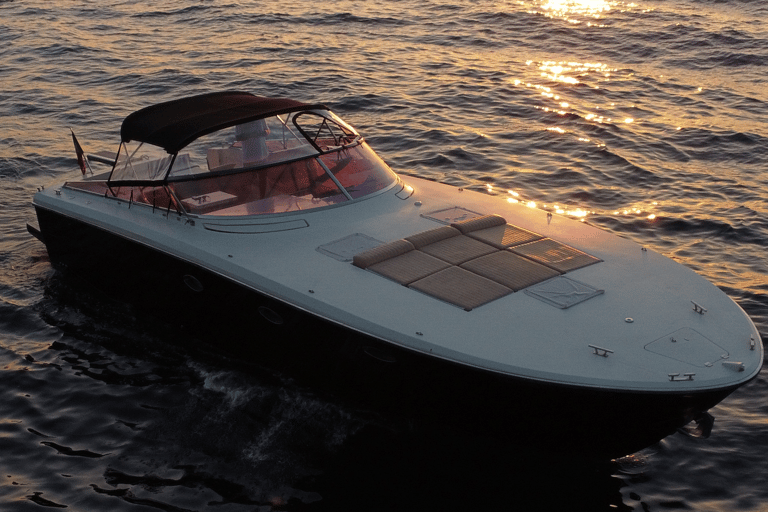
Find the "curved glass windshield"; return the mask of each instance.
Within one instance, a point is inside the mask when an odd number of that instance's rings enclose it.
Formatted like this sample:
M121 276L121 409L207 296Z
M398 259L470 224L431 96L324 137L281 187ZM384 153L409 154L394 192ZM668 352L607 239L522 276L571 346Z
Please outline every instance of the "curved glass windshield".
M355 130L329 111L303 111L253 121L224 129L198 139L173 157L148 144L125 143L121 145L117 161L110 178L112 192L137 202L164 206L172 200L175 207L196 215L239 216L290 212L332 205L359 198L383 189L395 182L397 177L381 159L372 151ZM166 188L172 195L158 199L157 187Z

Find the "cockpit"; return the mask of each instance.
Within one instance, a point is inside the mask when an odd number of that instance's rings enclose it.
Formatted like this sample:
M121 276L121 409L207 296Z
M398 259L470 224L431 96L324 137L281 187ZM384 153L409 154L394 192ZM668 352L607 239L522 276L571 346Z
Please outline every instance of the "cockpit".
M154 144L140 141L121 142L113 170L107 179L86 178L82 181L67 183L69 187L91 190L101 181L105 195L158 208L169 208L191 215L240 216L291 212L328 206L362 198L388 187L397 181L397 177L371 149L356 131L329 110L301 110L227 126L198 137L173 155Z

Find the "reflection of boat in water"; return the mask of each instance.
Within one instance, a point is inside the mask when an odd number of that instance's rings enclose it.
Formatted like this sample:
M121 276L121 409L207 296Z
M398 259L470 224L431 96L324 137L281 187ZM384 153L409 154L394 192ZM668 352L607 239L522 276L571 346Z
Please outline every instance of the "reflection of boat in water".
M120 289L175 323L196 323L214 331L235 329L237 336L218 336L217 341L313 382L410 414L425 415L447 425L469 424L499 435L544 434L554 444L583 446L597 454L619 455L645 447L693 420L759 373L764 349L753 323L730 298L692 271L636 244L580 222L471 191L393 173L356 131L322 106L225 91L150 106L125 118L120 146L111 170L101 175L84 176L37 193L34 198L42 239L56 268L98 279L103 286Z

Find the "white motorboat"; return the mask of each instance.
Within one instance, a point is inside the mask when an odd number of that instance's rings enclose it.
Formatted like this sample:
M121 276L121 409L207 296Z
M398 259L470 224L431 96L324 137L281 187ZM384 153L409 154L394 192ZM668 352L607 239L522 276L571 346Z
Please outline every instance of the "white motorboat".
M39 227L29 229L45 243L54 267L119 291L172 322L208 330L210 340L311 383L367 403L449 426L470 426L493 435L542 437L552 446L579 447L596 454L618 456L643 448L693 421L709 426L707 411L760 372L764 348L753 322L726 294L684 266L635 243L578 221L489 195L413 177L396 175L351 127L323 106L232 91L189 97L144 108L124 119L118 152L113 156L85 155L76 142L82 175L34 194ZM101 174L89 172L96 162L108 162L112 168Z

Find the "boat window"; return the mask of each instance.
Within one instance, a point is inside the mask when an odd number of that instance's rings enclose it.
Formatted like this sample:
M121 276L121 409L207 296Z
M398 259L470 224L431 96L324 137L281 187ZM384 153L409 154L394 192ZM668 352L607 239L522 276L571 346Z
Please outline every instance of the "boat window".
M162 149L148 144L129 142L121 144L116 164L110 178L112 195L134 202L157 207L182 209L192 214L205 215L239 216L289 212L326 206L361 197L383 189L395 182L397 177L389 168L365 143L356 131L330 112L317 110L279 115L230 126L196 139L175 156L166 154ZM168 189L153 184L162 181Z
M306 158L301 160L279 164L247 172L221 174L190 180L169 182L169 185L187 212L208 215L237 216L278 213L303 210L335 204L348 200L315 158Z
M164 179L172 160L172 156L168 154L160 148L149 144L128 142L124 142L120 146L115 166L111 176L111 181L154 181ZM190 172L191 163L188 155L179 154L173 168L184 169Z
M199 138L184 149L190 160L188 165L182 162L175 163L169 175L169 180L184 179L193 174L232 172L239 170L258 168L299 159L318 154L318 150L298 131L291 121L291 115L281 115L249 122L230 127Z
M359 135L348 125L331 113L326 111L320 112L311 111L309 112L303 112L295 116L294 123L301 133L323 152L330 151L352 144L359 139Z
M398 178L395 174L373 150L364 142L354 146L340 149L336 151L322 155L321 159L353 199L365 196L382 189L394 182Z
M114 186L110 188L110 195L133 202L146 204L158 208L168 208L177 209L173 199L168 193L165 187L161 186L154 187L152 186L122 186L116 187Z

